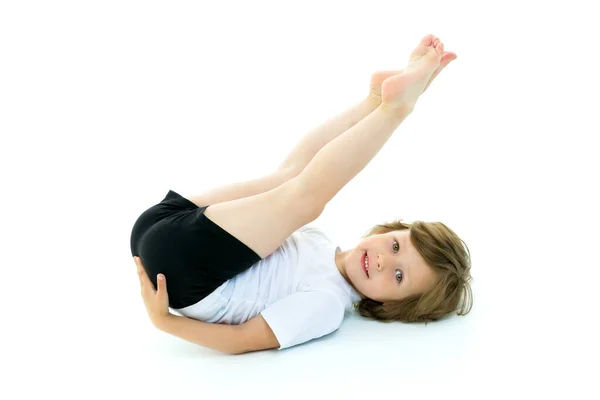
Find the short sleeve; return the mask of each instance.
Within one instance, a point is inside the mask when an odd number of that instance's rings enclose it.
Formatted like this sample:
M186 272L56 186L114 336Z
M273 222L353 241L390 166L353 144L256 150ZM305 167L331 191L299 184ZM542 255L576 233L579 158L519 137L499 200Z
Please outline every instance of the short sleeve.
M263 317L277 338L280 345L279 350L299 344L328 334L338 329L343 320L345 311L344 307L334 294L323 291L311 291L307 292L297 292L277 301L261 312Z

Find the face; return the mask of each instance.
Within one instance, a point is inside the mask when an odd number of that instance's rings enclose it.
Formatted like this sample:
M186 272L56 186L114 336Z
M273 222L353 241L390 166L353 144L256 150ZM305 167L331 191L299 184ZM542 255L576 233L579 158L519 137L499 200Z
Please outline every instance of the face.
M414 247L410 239L410 231L406 229L368 237L361 240L355 248L336 254L336 263L344 278L363 296L382 302L400 300L412 295L423 293L431 288L435 281L435 273ZM368 269L366 273L363 267L364 253L368 254Z

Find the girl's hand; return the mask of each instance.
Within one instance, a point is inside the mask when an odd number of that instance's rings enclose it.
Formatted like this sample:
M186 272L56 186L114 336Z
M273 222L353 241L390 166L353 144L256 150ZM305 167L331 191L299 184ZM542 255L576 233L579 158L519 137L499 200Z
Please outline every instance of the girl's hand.
M165 277L159 273L157 277L158 288L156 291L152 282L147 275L145 270L139 257L134 257L141 286L141 293L149 316L154 326L159 328L166 319L170 316L168 296Z

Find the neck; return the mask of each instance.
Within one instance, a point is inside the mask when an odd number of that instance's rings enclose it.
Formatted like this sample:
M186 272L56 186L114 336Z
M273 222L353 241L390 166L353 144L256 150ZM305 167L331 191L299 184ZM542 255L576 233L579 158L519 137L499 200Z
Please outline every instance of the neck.
M335 255L335 261L337 268L340 273L348 283L350 283L345 269L345 264L344 259L347 253L347 251L341 251Z
M343 277L350 286L358 293L362 296L362 295L356 288L350 280L347 274L346 270L345 259L349 251L344 251L337 253L335 256L335 262L338 270Z

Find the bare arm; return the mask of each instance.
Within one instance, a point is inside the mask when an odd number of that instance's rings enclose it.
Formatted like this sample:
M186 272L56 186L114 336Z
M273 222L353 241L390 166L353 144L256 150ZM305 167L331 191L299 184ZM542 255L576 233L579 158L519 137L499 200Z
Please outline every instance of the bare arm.
M192 343L205 347L231 354L239 354L244 352L244 343L243 330L240 325L232 325L209 323L182 316L172 314L156 325L160 330L178 337Z
M232 325L209 323L181 316L171 314L156 325L161 330L185 340L198 345L231 354L240 354L252 351L262 350L276 348L280 346L278 341L273 332L260 314L241 325Z

